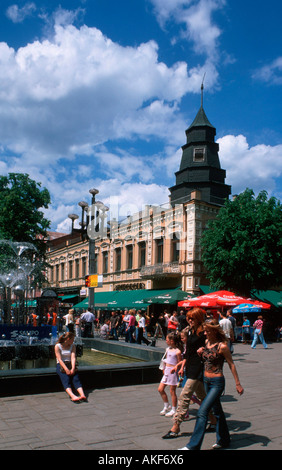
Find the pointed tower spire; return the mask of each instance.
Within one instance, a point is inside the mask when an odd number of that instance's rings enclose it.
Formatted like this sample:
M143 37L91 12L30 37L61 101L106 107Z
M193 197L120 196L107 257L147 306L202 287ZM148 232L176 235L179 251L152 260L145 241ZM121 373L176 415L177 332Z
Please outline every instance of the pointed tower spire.
M205 71L205 73L202 81L201 88L201 108L203 108L203 97L204 85L204 81L206 73Z
M196 127L203 126L207 126L211 128L215 128L212 125L209 121L204 110L203 105L204 84L204 81L206 73L205 73L203 77L202 83L201 86L201 106L194 120L190 126L188 130L188 131L193 128ZM186 133L187 135L187 130Z

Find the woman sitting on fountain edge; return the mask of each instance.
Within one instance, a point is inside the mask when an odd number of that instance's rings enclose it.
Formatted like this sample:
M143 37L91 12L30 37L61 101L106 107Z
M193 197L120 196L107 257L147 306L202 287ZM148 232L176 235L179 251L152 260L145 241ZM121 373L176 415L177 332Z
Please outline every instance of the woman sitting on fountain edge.
M72 402L77 403L87 400L85 395L77 372L76 365L76 346L72 343L74 343L75 336L73 332L69 332L62 335L59 339L55 347L55 352L57 361L57 365L56 369L65 390L69 396ZM72 390L72 386L76 389L79 394L79 398L74 394Z

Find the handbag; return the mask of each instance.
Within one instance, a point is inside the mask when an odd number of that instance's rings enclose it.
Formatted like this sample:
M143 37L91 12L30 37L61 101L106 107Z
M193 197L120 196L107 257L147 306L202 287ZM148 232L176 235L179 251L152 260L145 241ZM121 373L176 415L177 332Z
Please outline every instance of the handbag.
M164 370L165 368L165 363L164 358L165 360L167 353L167 349L161 359L159 367L160 370Z

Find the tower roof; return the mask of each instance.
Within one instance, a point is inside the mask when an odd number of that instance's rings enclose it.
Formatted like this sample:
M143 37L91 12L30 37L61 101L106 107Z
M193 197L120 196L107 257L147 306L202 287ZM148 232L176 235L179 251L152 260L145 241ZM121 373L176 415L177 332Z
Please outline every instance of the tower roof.
M202 105L201 106L193 122L190 126L189 129L193 128L194 127L201 127L205 126L209 127L214 128L208 119Z
M206 126L210 127L214 129L214 128L208 119L204 110L203 105L203 96L204 86L202 82L201 89L201 106L193 122L190 126L188 130L194 127L199 127Z

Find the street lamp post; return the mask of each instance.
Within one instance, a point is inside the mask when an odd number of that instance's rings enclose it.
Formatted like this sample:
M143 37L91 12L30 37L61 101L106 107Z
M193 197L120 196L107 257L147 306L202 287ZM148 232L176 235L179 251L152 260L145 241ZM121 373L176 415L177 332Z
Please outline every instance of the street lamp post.
M106 217L105 212L110 209L101 202L96 200L96 196L100 190L93 188L88 191L92 195L91 206L90 208L86 202L82 201L78 204L82 209L81 229L76 230L82 234L82 238L87 237L89 242L89 248L88 261L89 267L88 273L90 276L96 274L95 249L95 240L104 234L104 220ZM88 305L88 309L95 309L95 290L94 286L89 286ZM70 214L69 217L72 221L72 232L75 231L74 226L74 221L79 217L75 214ZM88 214L85 222L84 220L85 212Z
M95 274L96 269L95 256L95 238L90 236L89 239L89 275L91 275ZM93 286L89 286L88 307L88 308L93 309L94 309L95 305L95 289ZM96 189L94 188L89 190L89 192L92 196L92 211L95 207L95 199L96 195L100 192ZM87 220L89 221L91 225L92 220ZM94 222L96 226L96 219Z

